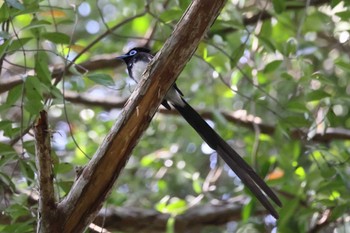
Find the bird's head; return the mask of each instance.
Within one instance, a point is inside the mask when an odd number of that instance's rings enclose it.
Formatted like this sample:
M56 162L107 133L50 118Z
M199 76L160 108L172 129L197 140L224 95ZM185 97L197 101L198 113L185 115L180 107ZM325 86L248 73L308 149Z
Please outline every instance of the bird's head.
M125 54L117 57L117 59L120 59L124 61L128 64L131 59L132 61L132 58L138 55L143 53L150 54L150 50L146 48L140 47L136 47L130 50Z

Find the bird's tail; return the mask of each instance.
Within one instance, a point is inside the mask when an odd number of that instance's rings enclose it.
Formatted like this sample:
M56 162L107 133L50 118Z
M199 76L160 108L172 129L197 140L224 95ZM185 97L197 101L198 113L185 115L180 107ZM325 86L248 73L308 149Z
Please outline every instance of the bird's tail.
M278 219L278 214L267 198L266 195L272 200L279 206L282 206L281 202L277 196L246 162L241 158L239 154L228 145L206 122L184 99L184 103L183 107L177 104L172 104L177 110L185 119L197 132L210 147L215 150L223 159L227 164L258 199L265 208L269 211L271 215Z

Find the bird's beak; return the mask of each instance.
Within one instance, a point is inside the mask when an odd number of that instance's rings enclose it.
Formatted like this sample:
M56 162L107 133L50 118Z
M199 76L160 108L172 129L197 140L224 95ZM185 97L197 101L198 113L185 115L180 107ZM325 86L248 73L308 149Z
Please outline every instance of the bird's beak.
M121 60L125 60L124 59L129 57L129 55L120 55L122 56L117 56L116 58Z

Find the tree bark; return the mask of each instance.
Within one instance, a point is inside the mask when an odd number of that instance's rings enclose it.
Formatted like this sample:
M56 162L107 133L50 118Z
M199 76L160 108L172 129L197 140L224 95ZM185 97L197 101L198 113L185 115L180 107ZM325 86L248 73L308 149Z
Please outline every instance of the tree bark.
M64 200L57 206L60 214L59 218L62 219L61 231L67 233L73 233L82 232L95 217L101 207L103 202L111 190L115 182L128 159L131 152L148 125L167 92L183 69L187 62L191 57L195 51L200 41L214 21L224 5L225 1L221 0L214 1L210 0L193 0L190 5L177 25L171 36L166 42L158 54L157 54L144 74L143 78L138 87L133 93L126 104L120 118L115 124L92 159L74 184L71 190Z
M43 110L40 112L40 116L35 125L34 126L35 143L36 153L36 160L37 172L39 187L39 201L37 231L39 233L59 233L57 225L58 221L56 218L57 212L56 200L55 199L53 181L53 173L51 155L51 148L50 139L51 135L49 131L47 112Z

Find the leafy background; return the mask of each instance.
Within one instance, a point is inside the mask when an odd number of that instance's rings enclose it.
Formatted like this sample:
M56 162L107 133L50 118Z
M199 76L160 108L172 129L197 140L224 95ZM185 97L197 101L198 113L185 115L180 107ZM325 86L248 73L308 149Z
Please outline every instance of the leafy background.
M279 209L280 218L277 222L263 212L261 207L229 169L187 124L175 114L162 110L155 117L142 139L136 147L125 169L105 205L106 208L125 207L137 207L145 210L152 209L175 216L185 213L190 207L207 204L234 203L240 209L237 218L201 228L201 232L344 232L349 228L349 132L349 48L350 13L348 1L324 0L299 1L293 0L251 1L233 1L228 2L180 76L177 83L192 106L208 116L208 121L224 138L230 142L279 195L285 205ZM5 232L32 232L35 228L36 204L30 201L37 189L34 140L30 129L40 110L45 108L49 113L52 137L52 149L55 174L55 186L59 199L66 195L74 181L76 168L88 162L120 114L123 104L136 85L127 77L124 65L114 58L135 46L150 46L155 53L160 48L189 4L190 0L140 1L63 1L7 0L2 3L0 10L0 61L1 67L0 90L0 204L1 211L0 231Z

